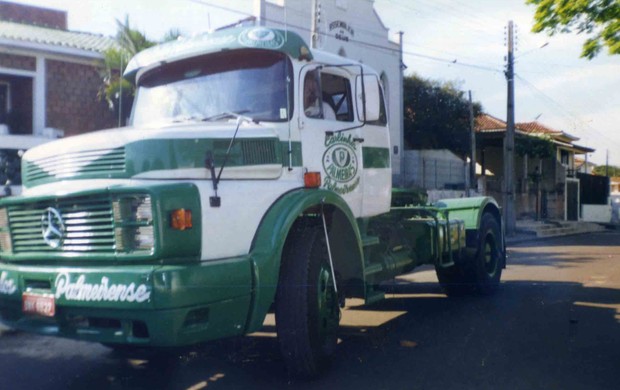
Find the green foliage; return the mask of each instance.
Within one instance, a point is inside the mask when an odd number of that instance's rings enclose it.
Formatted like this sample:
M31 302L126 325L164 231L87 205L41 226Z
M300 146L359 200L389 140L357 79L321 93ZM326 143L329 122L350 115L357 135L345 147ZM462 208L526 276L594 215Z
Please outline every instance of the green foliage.
M546 31L548 34L577 32L577 34L585 33L588 37L583 45L581 57L592 59L606 46L610 54L620 54L620 1L616 0L526 0L527 4L536 5L536 11L534 16L535 24L532 30L536 32Z
M21 159L17 150L0 150L0 186L4 186L9 180L11 184L21 184ZM0 195L4 195L4 191L0 187Z
M593 174L604 176L606 175L608 170L608 175L611 177L620 177L620 167L609 165L611 166L601 165L603 166L598 166L593 169Z
M468 154L470 149L469 143L470 135L469 102L465 96L465 92L460 90L458 84L454 82L444 82L426 79L415 75L404 77L403 85L404 93L404 133L405 141L409 148L416 149L448 149L462 157ZM478 115L483 109L480 103L474 102L474 116Z
M547 158L552 158L555 154L555 149L552 140L547 136L543 135L539 136L532 135L530 136L520 136L515 139L515 151L519 156L523 156L527 155L532 157Z
M173 41L179 39L182 35L182 34L180 30L175 28L176 29L170 29L164 36L162 40L162 42L168 42Z
M135 90L134 85L122 78L123 73L129 60L136 54L145 49L155 45L155 43L147 39L143 33L131 28L129 18L126 17L124 23L116 19L117 27L117 32L116 36L117 46L106 51L104 61L105 66L102 72L104 84L100 93L100 97L108 102L110 108L117 113L121 110L121 117L125 118L130 111L133 100Z

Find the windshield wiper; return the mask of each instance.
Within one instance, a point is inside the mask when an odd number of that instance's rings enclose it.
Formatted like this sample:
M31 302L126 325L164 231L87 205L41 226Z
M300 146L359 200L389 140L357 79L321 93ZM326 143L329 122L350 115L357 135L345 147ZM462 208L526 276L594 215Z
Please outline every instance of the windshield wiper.
M240 110L235 112L227 111L218 114L203 118L200 119L203 121L217 121L230 118L241 119L248 122L252 122L257 124L260 122L253 118L247 116L241 115L245 113L250 112L250 110Z
M215 175L215 166L212 151L208 151L205 160L205 167L209 169L212 181L213 182L214 196L209 198L211 207L221 207L221 199L218 195L217 192L222 173L226 165L239 130L242 121L258 123L253 121L252 119L235 113L224 113L237 118L235 131L229 144L217 177Z

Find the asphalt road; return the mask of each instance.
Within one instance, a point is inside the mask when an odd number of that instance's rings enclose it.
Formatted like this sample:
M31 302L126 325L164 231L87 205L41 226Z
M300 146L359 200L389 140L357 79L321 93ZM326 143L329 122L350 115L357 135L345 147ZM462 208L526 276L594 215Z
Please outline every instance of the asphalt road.
M290 381L283 368L272 326L268 323L263 332L246 337L218 342L166 357L128 358L99 345L16 333L5 333L0 336L0 389L234 389L238 388L287 389L613 389L620 388L620 231L606 232L523 243L509 249L509 266L504 272L502 287L495 296L448 299L441 293L432 270L426 269L395 281L385 301L368 307L358 306L352 300L344 313L341 340L332 369L319 379L311 383Z

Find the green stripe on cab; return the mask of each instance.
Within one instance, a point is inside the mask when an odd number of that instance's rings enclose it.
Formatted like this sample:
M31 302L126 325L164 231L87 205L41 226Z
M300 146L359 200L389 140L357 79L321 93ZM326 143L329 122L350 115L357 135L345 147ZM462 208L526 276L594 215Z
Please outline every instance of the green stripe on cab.
M390 154L388 148L374 147L363 147L363 165L365 169L372 168L377 169L386 168L390 168Z

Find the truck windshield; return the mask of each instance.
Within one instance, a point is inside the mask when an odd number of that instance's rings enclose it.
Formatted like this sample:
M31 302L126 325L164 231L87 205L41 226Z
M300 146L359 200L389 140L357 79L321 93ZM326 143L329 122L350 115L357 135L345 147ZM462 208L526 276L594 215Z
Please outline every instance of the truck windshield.
M218 53L163 65L145 74L140 80L133 111L132 124L138 126L151 123L193 121L226 120L230 118L226 113L242 114L258 121L286 121L291 117L292 101L287 103L287 79L291 80L291 65L286 56L281 53L262 50L243 50L239 51ZM293 94L289 92L288 96L292 99Z

